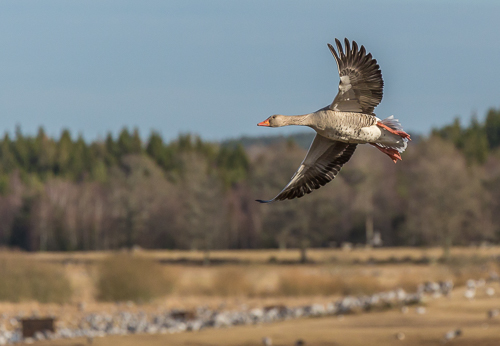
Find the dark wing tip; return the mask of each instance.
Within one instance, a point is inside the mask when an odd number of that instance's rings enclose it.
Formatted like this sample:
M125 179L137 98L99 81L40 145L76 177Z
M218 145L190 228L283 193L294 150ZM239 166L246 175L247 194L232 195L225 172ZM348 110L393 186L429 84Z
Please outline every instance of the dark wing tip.
M343 59L345 55L343 49L341 42L336 38L335 40L337 47L338 53L341 58L342 59Z
M275 200L256 200L257 202L262 203L270 203L274 201Z
M331 52L336 62L338 68L340 71L341 63L341 59L340 61L339 57L336 52L334 47L329 43L327 45Z
M352 41L353 52L353 56L356 57L358 53L358 46L356 42L354 41Z
M350 52L351 48L350 50L350 43L348 39L346 38L344 39L346 54L349 52Z

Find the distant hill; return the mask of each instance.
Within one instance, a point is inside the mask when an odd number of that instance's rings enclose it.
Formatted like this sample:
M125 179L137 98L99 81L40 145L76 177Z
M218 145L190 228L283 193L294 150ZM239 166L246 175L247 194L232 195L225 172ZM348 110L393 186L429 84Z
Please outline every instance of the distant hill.
M231 147L235 146L239 144L246 148L250 147L254 145L261 145L265 146L270 145L281 142L291 140L298 144L301 148L308 149L316 133L306 132L308 133L301 133L293 134L286 136L281 135L261 136L243 136L239 138L227 140L221 142L222 146L226 146Z
M261 136L243 136L239 138L226 140L222 141L221 144L222 146L233 147L240 143L245 149L254 145L261 145L265 146L270 145L281 142L291 140L304 149L308 149L316 133L306 132L303 133L299 133L286 136L281 135ZM410 133L412 140L412 144L417 144L422 138L422 136L418 134Z

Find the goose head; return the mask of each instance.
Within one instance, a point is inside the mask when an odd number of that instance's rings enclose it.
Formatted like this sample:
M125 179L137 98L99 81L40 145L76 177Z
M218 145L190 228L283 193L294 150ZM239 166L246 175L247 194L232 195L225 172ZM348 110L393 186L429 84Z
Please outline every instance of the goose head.
M265 120L257 124L258 126L275 127L279 127L289 125L287 121L287 117L283 115L277 114L271 116Z

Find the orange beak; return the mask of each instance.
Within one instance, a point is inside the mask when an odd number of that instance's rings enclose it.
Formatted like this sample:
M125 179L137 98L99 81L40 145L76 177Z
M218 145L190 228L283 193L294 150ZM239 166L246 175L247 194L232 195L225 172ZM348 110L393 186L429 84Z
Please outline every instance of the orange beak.
M265 119L267 120L261 122L256 125L260 126L265 126L269 127L270 126L269 119Z

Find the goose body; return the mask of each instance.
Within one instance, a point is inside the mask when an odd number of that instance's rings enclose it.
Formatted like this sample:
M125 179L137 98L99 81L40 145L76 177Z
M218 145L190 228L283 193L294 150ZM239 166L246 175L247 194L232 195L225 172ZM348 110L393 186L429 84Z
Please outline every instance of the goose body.
M307 154L301 165L285 188L274 198L266 201L262 200L257 201L264 203L287 199L299 198L307 194L333 180L344 164L350 159L358 144L370 144L389 156L395 162L401 159L401 153L405 150L410 137L402 128L398 120L391 116L383 120L377 118L373 112L374 108L380 103L383 93L383 82L381 72L376 60L372 58L371 54L367 54L363 45L358 51L358 45L353 40L351 49L349 41L345 38L345 54L339 40L336 39L338 54L331 44L327 44L337 63L340 78L339 91L332 104L317 111L309 114L291 116L276 114L258 124L259 126L278 127L293 125L313 127L317 134L311 145Z
M333 111L329 109L321 109L314 113L298 116L283 116L288 118L283 121L287 125L297 125L308 126L312 128L320 135L327 138L348 143L366 144L367 143L382 143L386 145L404 146L405 141L400 137L377 125L377 123L383 121L378 118L370 114L349 112Z

